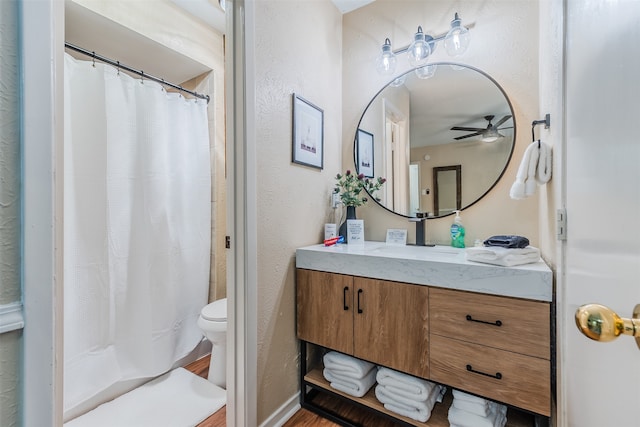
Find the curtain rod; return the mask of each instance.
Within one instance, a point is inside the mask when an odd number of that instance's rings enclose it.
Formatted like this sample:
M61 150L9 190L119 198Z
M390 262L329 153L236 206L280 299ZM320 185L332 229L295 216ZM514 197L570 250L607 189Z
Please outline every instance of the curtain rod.
M102 62L109 64L118 68L132 73L147 79L161 84L191 95L201 99L205 99L208 104L211 98L207 95L200 94L196 92L185 89L182 86L171 83L164 80L145 73L141 70L137 70L121 63L97 54L96 53L74 45L65 41L65 47L69 49L80 53Z

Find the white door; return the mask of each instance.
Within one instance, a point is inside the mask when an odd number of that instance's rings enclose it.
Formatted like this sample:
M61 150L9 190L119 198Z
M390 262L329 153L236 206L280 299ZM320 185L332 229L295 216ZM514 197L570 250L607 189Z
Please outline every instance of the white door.
M564 311L564 326L559 343L562 360L559 371L560 387L566 412L559 417L567 421L561 425L581 427L601 426L640 427L640 352L633 337L623 336L609 343L592 341L578 332L573 317L576 308L582 304L595 303L606 305L623 317L631 317L634 306L640 301L640 134L636 129L640 122L640 1L568 0L567 4L566 85L566 201L568 224L568 236L565 263L566 279Z

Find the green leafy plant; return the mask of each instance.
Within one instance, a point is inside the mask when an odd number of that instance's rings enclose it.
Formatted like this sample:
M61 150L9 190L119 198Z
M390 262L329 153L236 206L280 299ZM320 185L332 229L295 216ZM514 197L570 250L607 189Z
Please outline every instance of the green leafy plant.
M363 174L355 175L349 169L343 174L337 174L335 192L339 193L341 201L345 206L352 206L356 207L364 205L368 200L367 196L374 196L375 191L379 190L386 181L386 179L381 177L375 178L365 178ZM376 197L376 200L381 200Z

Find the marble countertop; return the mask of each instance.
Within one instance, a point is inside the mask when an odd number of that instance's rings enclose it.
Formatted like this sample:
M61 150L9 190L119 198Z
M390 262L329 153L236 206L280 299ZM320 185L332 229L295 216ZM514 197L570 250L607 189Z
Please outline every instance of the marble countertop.
M374 242L368 241L362 246L343 244L326 247L321 244L296 249L296 267L307 269L393 281L490 294L550 302L553 300L553 279L551 271L544 261L511 267L504 267L470 261L466 261L465 250L446 246L428 247L387 245L383 242Z

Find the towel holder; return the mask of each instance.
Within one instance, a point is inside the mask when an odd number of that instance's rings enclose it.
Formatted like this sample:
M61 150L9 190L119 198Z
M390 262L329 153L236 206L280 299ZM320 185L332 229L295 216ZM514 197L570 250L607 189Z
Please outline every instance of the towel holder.
M546 114L544 119L540 120L534 120L532 123L532 142L536 142L535 135L535 128L537 125L544 124L544 128L549 130L550 124L550 114Z

